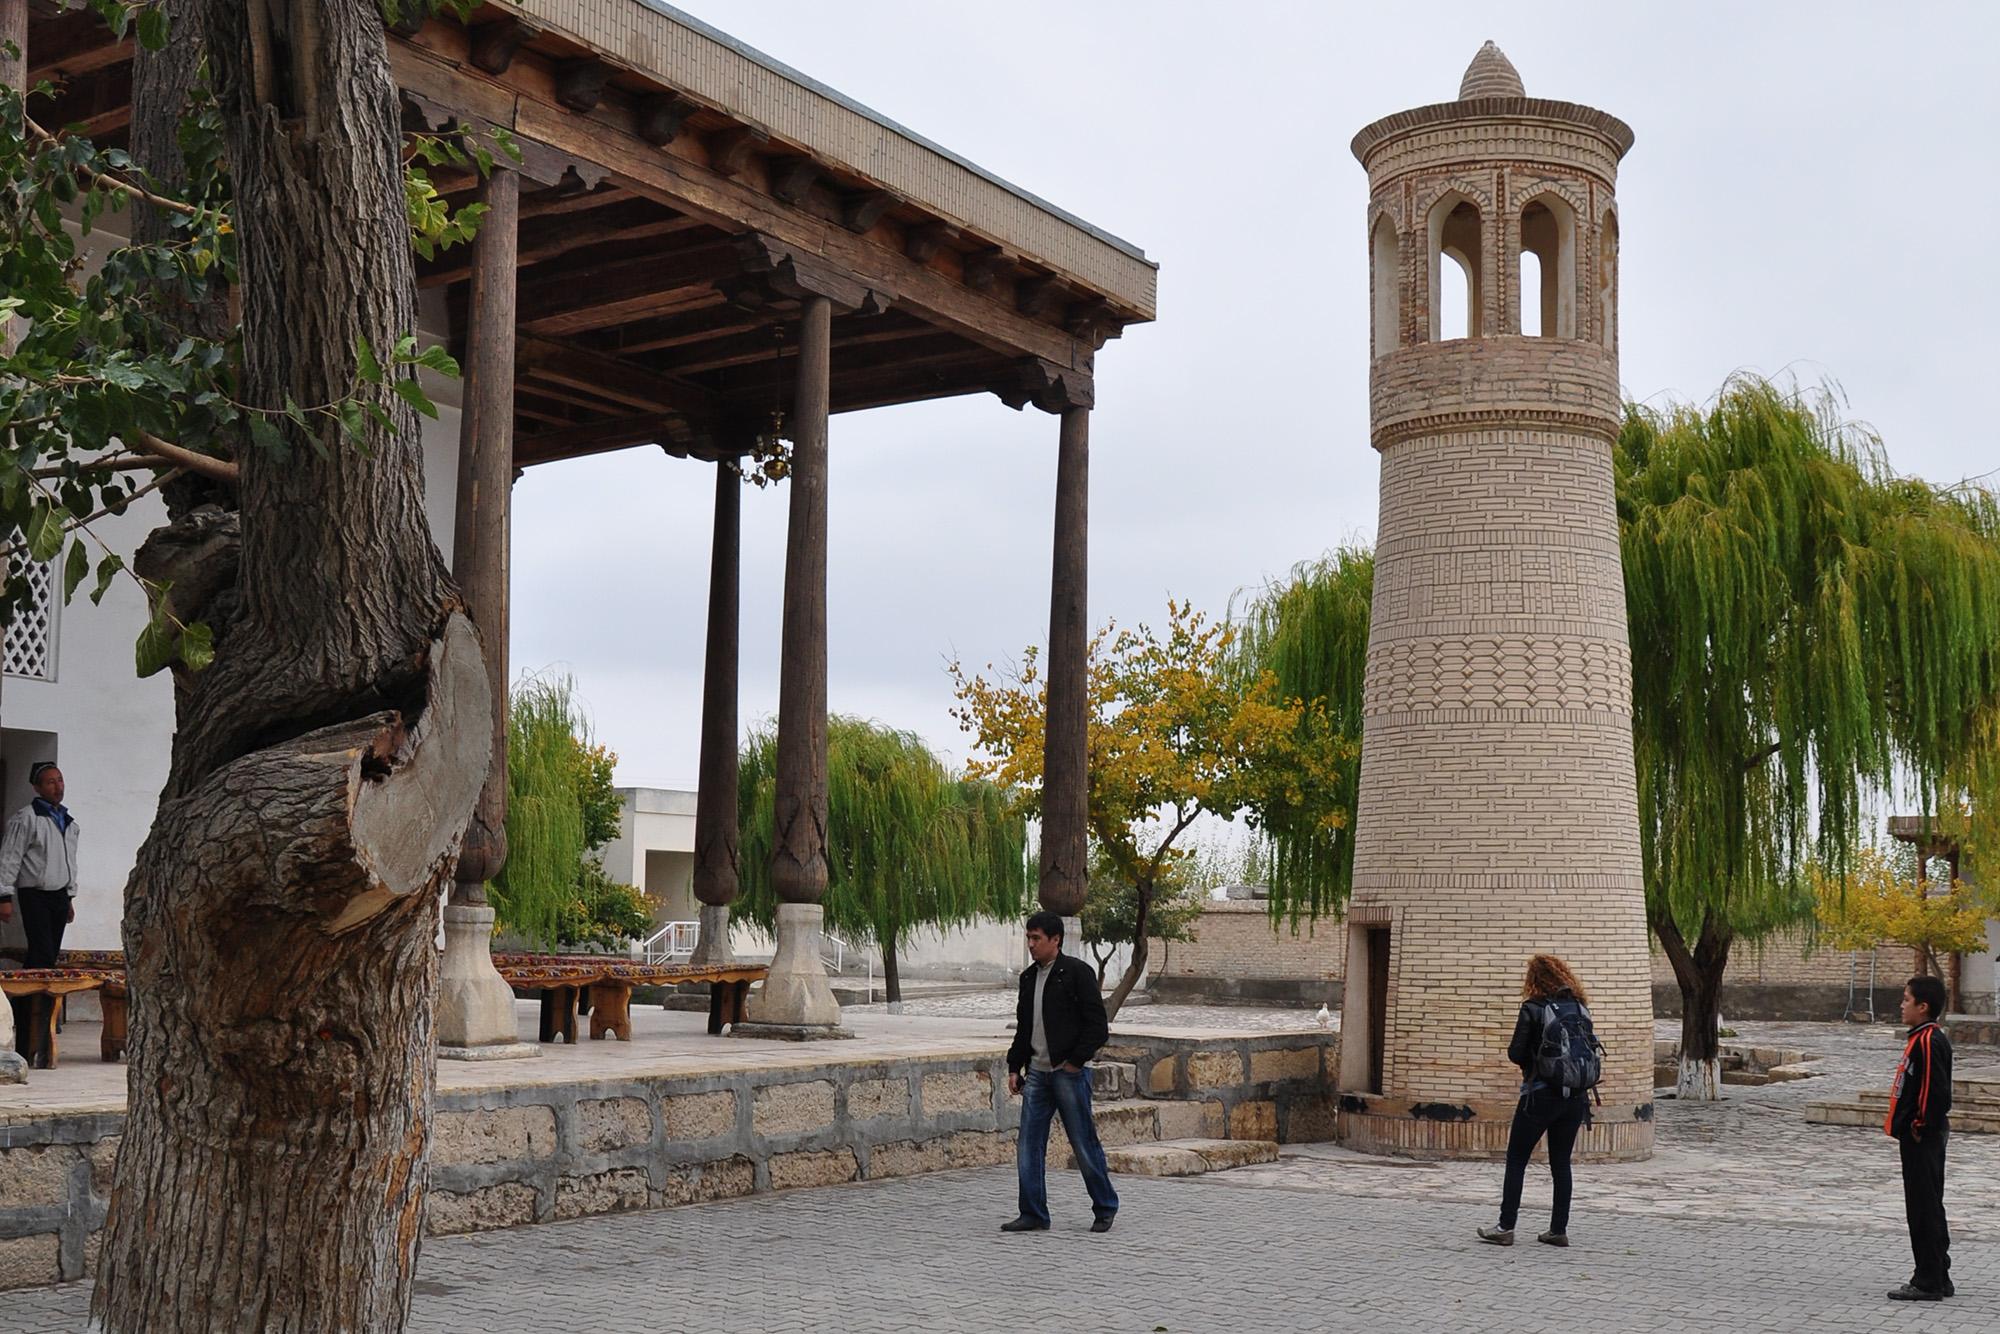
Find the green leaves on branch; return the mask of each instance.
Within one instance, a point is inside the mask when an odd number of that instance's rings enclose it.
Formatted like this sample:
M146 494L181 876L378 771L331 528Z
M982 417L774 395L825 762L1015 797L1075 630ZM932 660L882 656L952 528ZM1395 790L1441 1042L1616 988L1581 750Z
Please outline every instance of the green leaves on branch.
M143 680L178 662L192 671L202 671L212 663L214 651L211 627L201 622L182 623L172 612L168 584L142 580L149 599L151 614L136 643L135 658L137 675Z
M425 168L438 166L473 167L482 179L490 175L496 164L494 149L518 164L523 155L511 132L495 125L477 131L462 129L455 134L413 133L406 140L410 158L405 169L405 201L415 251L426 260L455 245L471 241L489 208L483 203L467 203L454 210L436 187Z

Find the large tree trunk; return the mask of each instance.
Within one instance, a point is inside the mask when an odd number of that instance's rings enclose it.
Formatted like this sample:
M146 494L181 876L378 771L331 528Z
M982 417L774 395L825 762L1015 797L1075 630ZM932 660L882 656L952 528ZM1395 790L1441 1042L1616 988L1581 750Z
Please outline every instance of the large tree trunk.
M1138 889L1131 957L1106 1005L1108 1018L1115 1019L1127 998L1144 973L1149 951L1148 924L1154 888L1148 884Z
M1721 1099L1719 995L1734 935L1706 913L1701 932L1692 951L1668 913L1655 914L1654 931L1673 968L1682 996L1682 1026L1676 1095L1681 1100L1712 1101Z
M881 935L880 948L885 984L886 1001L899 1004L902 1000L897 952L897 935L892 927Z
M92 1307L95 1326L111 1331L395 1331L407 1316L422 1224L432 1100L436 905L487 766L490 698L478 644L430 537L421 502L421 450L414 414L381 387L366 388L391 418L359 449L330 428L314 436L285 424L289 450L242 452L240 620L188 692L159 813L128 884L124 933L133 992L128 1111ZM355 336L385 350L417 323L383 23L372 0L202 0L174 8L179 25L200 24L225 121L242 255L243 399L267 407L337 401L356 389Z

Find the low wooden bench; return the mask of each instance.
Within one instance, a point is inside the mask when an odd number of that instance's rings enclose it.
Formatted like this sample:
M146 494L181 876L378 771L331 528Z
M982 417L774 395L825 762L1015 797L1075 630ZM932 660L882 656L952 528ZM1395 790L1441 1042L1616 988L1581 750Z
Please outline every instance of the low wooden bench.
M768 966L742 964L710 965L637 963L608 956L504 953L493 956L496 968L515 990L538 993L541 1000L540 1041L576 1043L578 1007L589 1008L591 1038L600 1040L608 1035L630 1041L630 997L634 987L710 984L709 1033L719 1034L724 1024L742 1021L750 985L768 975Z
M66 996L77 992L103 989L107 980L100 972L63 968L0 970L0 990L10 1004L18 998L29 1002L18 1009L16 1048L33 1069L55 1069L58 1062L58 1026ZM108 1050L107 1042L105 1060L117 1059Z

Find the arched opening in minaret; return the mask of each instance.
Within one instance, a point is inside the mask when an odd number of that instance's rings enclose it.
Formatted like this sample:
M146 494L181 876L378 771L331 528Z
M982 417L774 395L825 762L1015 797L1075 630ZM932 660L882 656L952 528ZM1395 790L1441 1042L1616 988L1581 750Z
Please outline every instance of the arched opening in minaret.
M1482 333L1485 290L1482 268L1482 219L1477 204L1457 192L1446 195L1432 208L1429 219L1430 249L1429 335L1433 341L1475 337ZM1457 272L1445 267L1449 259Z
M1599 307L1598 330L1600 341L1608 349L1616 351L1616 301L1618 229L1615 213L1606 212L1601 222L1598 245L1598 275L1597 282Z
M1528 299L1530 294L1539 292L1542 284L1541 262L1539 256L1524 247L1520 255L1519 278L1519 289L1522 294L1520 313L1522 335L1539 336L1543 334L1541 301Z
M1555 195L1541 195L1527 202L1521 213L1521 246L1520 299L1523 333L1530 333L1530 311L1534 312L1533 332L1541 336L1568 338L1577 337L1576 215L1567 202ZM1531 255L1536 262L1531 286L1528 261Z
M1385 215L1377 219L1371 239L1373 286L1373 354L1378 358L1394 351L1399 340L1400 292L1400 247L1395 228L1389 217Z

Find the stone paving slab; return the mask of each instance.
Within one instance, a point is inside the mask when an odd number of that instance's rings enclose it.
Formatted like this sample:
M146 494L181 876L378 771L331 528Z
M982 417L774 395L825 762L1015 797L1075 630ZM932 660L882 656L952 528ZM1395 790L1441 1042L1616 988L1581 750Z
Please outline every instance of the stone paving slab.
M1239 1174L1181 1180L1121 1179L1124 1208L1112 1233L1093 1237L1081 1184L1071 1175L1050 1180L1055 1231L1009 1238L994 1230L1012 1211L1012 1172L983 1169L490 1233L427 1244L410 1330L439 1332L517 1326L587 1328L602 1334L697 1330L722 1334L838 1330L845 1334L990 1334L1048 1327L1136 1334L1224 1331L1702 1331L1988 1331L2000 1320L2000 1247L1986 1240L1957 1244L1954 1271L1961 1297L1920 1308L1888 1303L1881 1294L1908 1270L1901 1234L1862 1226L1690 1220L1605 1212L1581 1199L1567 1252L1528 1244L1499 1250L1471 1237L1492 1209L1428 1199L1358 1197L1335 1189L1244 1189L1219 1183ZM25 1334L77 1330L88 1305L86 1287L11 1292L0 1306L0 1330Z

